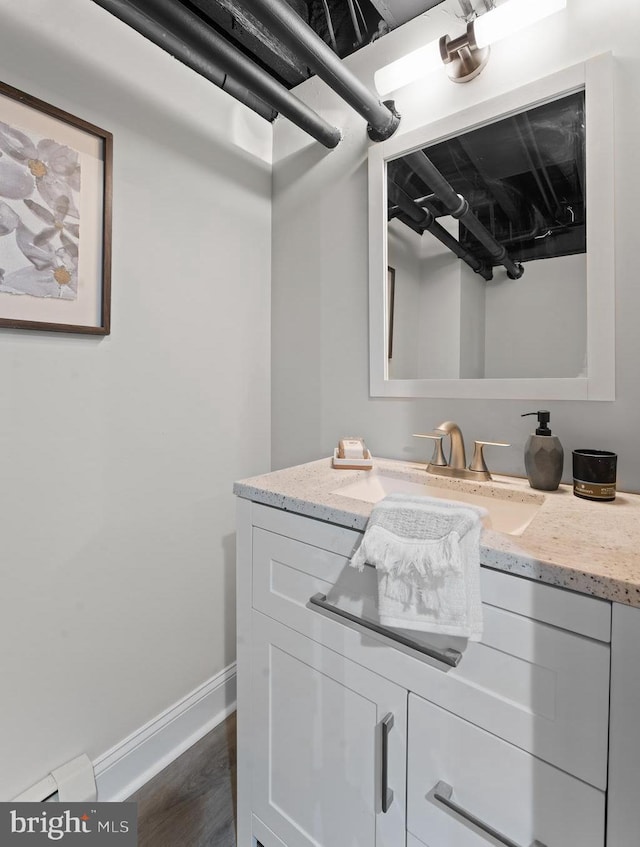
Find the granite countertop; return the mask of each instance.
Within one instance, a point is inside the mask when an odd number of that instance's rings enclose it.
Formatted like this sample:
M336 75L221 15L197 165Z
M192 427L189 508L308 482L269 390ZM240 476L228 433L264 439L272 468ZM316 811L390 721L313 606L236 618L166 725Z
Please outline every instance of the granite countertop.
M425 474L425 464L375 458L373 471L333 469L329 458L239 481L234 486L234 494L267 505L359 530L364 530L373 504L336 493L338 489L376 473L410 482L433 485L453 492L482 494L498 500L542 503L532 521L521 534L512 535L485 528L481 540L481 559L484 565L612 601L640 607L640 495L619 492L613 502L588 501L574 496L571 486L563 485L555 492L534 492L523 478L495 475L493 481L476 483Z

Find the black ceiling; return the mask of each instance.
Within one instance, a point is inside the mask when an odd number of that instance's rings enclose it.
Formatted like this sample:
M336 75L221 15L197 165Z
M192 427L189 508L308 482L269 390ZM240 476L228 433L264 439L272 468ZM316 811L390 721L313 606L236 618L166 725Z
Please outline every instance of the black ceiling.
M286 0L289 4L306 23L342 58L388 32L397 25L439 4L443 0ZM287 88L291 89L312 75L308 68L285 47L270 35L264 26L244 8L241 0L181 0L182 4L196 14L264 68Z
M519 262L586 252L584 92L577 92L427 147L424 152L457 193L465 198L482 224ZM404 158L389 163L388 178L419 206L437 219L447 214L438 197L430 193L433 189L418 176ZM462 246L490 265L498 264L464 227L460 227L459 239ZM389 218L396 217L420 233L429 227L419 227L389 199Z

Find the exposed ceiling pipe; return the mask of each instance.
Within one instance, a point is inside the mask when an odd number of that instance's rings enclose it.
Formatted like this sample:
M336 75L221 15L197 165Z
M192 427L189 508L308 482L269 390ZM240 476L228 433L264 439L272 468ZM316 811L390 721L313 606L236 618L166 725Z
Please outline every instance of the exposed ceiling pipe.
M488 195L492 196L497 204L508 218L510 223L520 218L520 211L512 196L513 187L510 191L501 179L496 179L491 170L486 157L471 141L468 136L463 135L457 138L462 151L470 163L475 169L479 178L485 186Z
M337 52L337 43L333 26L330 9L329 10L328 0L322 0L328 32L331 43L333 50Z
M491 280L493 276L491 267L468 250L440 224L436 221L431 213L420 206L396 184L390 181L388 185L389 198L394 205L398 206L407 217L423 230L427 231L437 239L475 272L487 280Z
M135 0L150 9L155 18L160 18L176 32L199 46L205 55L213 53L217 61L230 76L239 81L294 123L328 148L334 148L342 138L341 131L328 123L269 74L241 52L177 0Z
M557 223L564 224L566 220L562 220L563 214L563 209L556 192L543 157L541 154L536 136L532 128L531 123L526 113L522 115L514 116L513 120L532 174L538 187L549 214ZM541 178L540 173L544 178L544 184Z
M456 193L452 186L423 151L419 150L405 156L404 160L424 182L428 185L441 201L452 216L460 221L488 251L497 264L501 264L506 268L508 276L513 279L518 279L523 275L524 269L521 264L515 262L508 254L506 248L497 241L492 234L479 220L470 208L467 200Z
M93 0L99 5L129 26L202 76L209 80L267 120L272 121L277 115L276 111L245 88L236 84L222 69L207 57L201 56L181 39L125 1Z
M367 120L369 137L376 141L382 141L393 135L399 125L400 117L393 106L393 101L382 102L348 69L331 49L299 16L284 0L245 0L245 6L287 46L293 53L297 55L349 105Z
M329 149L335 147L341 139L341 131L327 122L207 25L196 15L174 0L144 0L145 13L126 0L93 0L99 5L186 65L271 121L278 111Z
M249 43L254 51L253 55L265 59L267 66L274 69L285 85L296 85L308 77L307 68L302 66L298 59L276 39L270 33L262 24L243 7L242 0L192 0L190 1L212 21L220 21L220 11L226 11L231 17L233 34L245 44ZM244 36L249 36L248 42Z
M358 22L357 15L354 3L354 0L347 0L347 1L356 38L356 44L361 45L363 40L363 36Z

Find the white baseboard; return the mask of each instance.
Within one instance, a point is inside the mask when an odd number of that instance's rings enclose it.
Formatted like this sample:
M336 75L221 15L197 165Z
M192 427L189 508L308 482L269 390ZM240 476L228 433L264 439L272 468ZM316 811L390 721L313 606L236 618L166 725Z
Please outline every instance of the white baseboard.
M221 722L236 709L236 667L233 663L178 702L102 755L93 763L99 801L123 801Z

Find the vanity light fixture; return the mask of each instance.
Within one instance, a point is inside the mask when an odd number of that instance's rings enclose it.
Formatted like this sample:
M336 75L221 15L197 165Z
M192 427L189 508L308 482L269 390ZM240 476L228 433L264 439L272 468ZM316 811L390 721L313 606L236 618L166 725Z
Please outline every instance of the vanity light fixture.
M447 67L449 78L456 83L468 82L480 73L488 61L490 50L490 44L507 37L565 8L567 0L510 0L469 22L465 33L452 40L448 34L410 53L406 56L378 70L374 76L375 87L380 95L385 95L429 74L444 63Z

